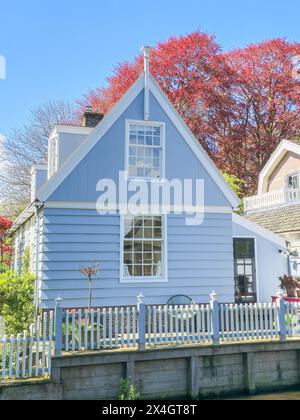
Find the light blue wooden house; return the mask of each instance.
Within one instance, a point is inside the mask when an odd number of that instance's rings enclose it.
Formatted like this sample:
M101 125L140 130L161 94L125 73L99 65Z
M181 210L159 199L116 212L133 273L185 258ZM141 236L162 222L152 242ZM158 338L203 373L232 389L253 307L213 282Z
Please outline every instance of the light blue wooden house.
M216 291L220 302L241 302L270 301L278 286L278 277L288 271L287 244L282 238L233 213L239 201L215 166L149 73L149 49L144 47L145 71L109 113L103 118L89 110L83 120L84 126L56 125L49 139L48 165L35 165L32 171L32 203L16 221L13 227L15 243L15 268L20 271L26 246L31 250L31 266L36 278L35 298L37 307L52 308L56 297L62 297L64 307L86 307L88 303L88 282L78 270L96 260L100 265L101 270L93 282L93 306L128 305L135 304L137 295L142 292L148 304L165 304L173 295L186 295L198 302L207 302L212 289ZM202 223L187 223L187 214L181 213L173 205L173 211L147 214L145 208L142 215L123 214L121 208L124 203L122 196L112 205L108 214L100 213L98 207L102 180L109 179L118 189L122 170L127 173L129 179L159 185L162 180L201 180L203 204L192 209L203 218Z

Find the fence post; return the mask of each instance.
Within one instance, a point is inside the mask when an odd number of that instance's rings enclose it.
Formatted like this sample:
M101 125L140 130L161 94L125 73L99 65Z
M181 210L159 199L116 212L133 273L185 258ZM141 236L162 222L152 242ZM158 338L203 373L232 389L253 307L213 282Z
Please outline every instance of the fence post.
M280 289L277 293L278 302L279 310L279 330L280 340L281 342L285 342L286 340L286 328L285 305L285 301L283 297L284 296L282 291Z
M211 318L212 330L212 337L213 345L217 347L220 343L220 337L219 308L219 304L217 300L217 294L214 290L210 295Z
M144 295L143 297L142 293L141 291L138 297L137 295L137 300L138 320L138 346L139 350L145 350L146 338L146 306L143 302Z
M58 296L55 300L55 355L56 357L61 356L62 348L62 326L63 316L62 299Z

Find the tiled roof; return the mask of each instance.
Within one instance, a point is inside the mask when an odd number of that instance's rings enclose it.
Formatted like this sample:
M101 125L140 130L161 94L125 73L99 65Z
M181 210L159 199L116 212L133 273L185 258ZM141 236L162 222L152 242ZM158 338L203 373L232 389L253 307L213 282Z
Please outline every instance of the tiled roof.
M293 232L300 231L300 203L282 206L281 207L247 213L245 217L263 227L270 230L275 233L280 234L280 233Z

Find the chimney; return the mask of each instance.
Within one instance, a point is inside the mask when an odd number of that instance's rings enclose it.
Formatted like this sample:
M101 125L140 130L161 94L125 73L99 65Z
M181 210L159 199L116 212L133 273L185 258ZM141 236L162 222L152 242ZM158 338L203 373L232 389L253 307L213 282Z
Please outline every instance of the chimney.
M31 169L31 202L35 201L37 193L47 181L47 172L48 168L47 164L34 164Z
M81 118L81 125L84 127L88 127L93 128L97 126L99 122L103 119L104 115L104 114L94 111L93 112L93 108L91 106L87 106L85 111Z

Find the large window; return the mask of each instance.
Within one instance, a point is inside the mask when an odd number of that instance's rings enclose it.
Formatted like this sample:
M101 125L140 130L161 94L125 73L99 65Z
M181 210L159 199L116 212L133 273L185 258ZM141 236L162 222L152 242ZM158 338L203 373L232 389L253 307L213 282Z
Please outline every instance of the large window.
M138 216L136 217L125 217L124 220L123 257L123 278L125 279L144 278L145 280L153 278L162 278L163 274L163 263L164 259L163 252L163 216Z
M160 126L136 124L129 123L129 140L128 163L128 173L129 177L138 177L156 179L162 177L162 127Z

